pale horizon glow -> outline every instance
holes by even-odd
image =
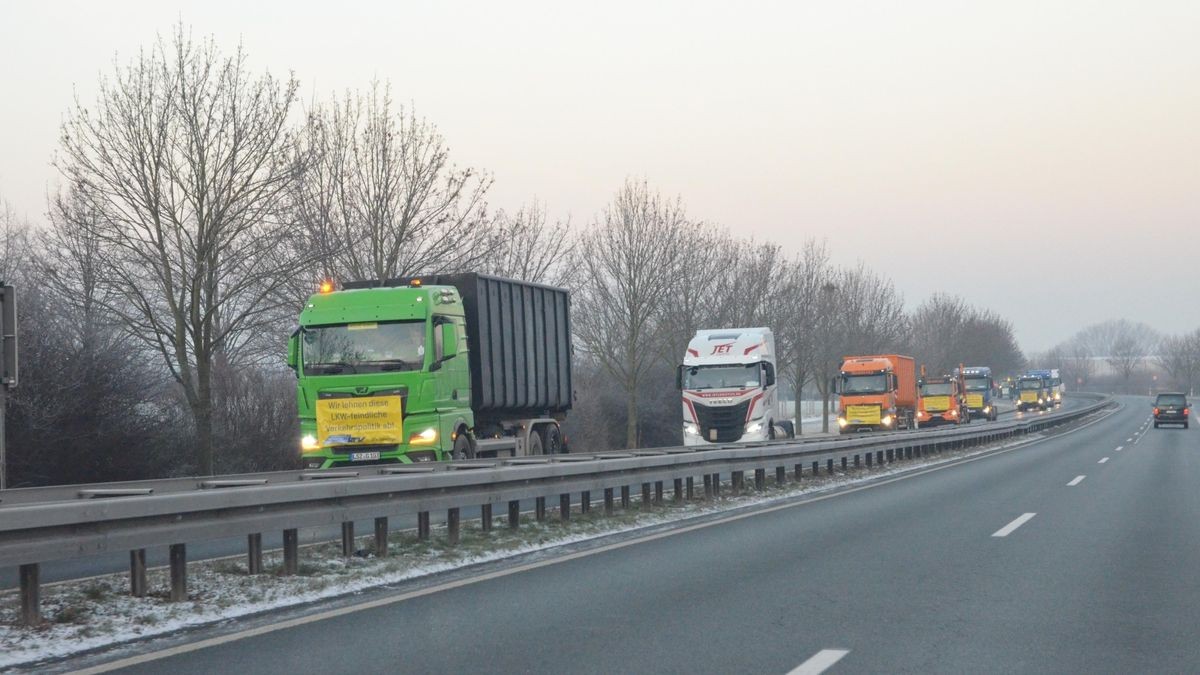
[[[1195,286],[1200,177],[1199,2],[1160,2],[650,3],[388,3],[68,2],[0,7],[0,139],[0,198],[37,223],[58,180],[51,165],[60,121],[76,92],[85,104],[94,99],[97,79],[182,21],[198,36],[212,34],[227,53],[242,41],[254,70],[297,74],[304,104],[384,79],[396,97],[439,126],[458,164],[488,170],[496,178],[489,205],[512,210],[536,197],[556,216],[586,227],[626,177],[644,177],[663,193],[681,196],[692,216],[797,250],[807,237],[826,239],[838,263],[862,262],[891,278],[913,306],[937,290],[956,294],[1011,319],[1025,350],[1045,350],[1085,325],[1115,317],[1145,322],[1167,333],[1200,327],[1186,305]]]

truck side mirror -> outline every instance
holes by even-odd
[[[835,394],[841,394],[840,378],[836,377],[830,379],[829,384],[829,391]]]
[[[681,365],[676,368],[676,386],[678,390],[683,390],[683,376],[684,370],[687,366]]]
[[[891,383],[891,390],[894,391],[898,390],[899,384],[898,375],[894,374],[889,375]]]
[[[450,359],[458,354],[458,339],[456,325],[450,321],[441,325],[442,337],[442,353],[440,359],[442,361]]]
[[[300,330],[298,327],[291,335],[288,341],[286,363],[299,376],[300,344]]]
[[[774,386],[776,382],[775,370],[773,364],[767,363],[765,366],[765,386]]]

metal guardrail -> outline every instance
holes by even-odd
[[[535,500],[537,519],[545,518],[547,498],[559,497],[560,517],[569,519],[573,495],[579,495],[582,510],[590,511],[593,493],[602,493],[605,512],[613,511],[618,490],[623,508],[631,504],[630,486],[640,485],[643,502],[662,503],[664,483],[671,482],[676,501],[694,497],[697,477],[701,477],[705,496],[718,496],[726,479],[736,493],[744,488],[744,472],[753,471],[756,489],[764,488],[767,469],[774,468],[777,481],[818,475],[852,467],[871,466],[987,443],[1073,421],[1110,405],[1109,397],[1078,408],[1013,420],[909,432],[854,435],[808,442],[780,441],[702,449],[687,447],[399,466],[365,467],[355,470],[305,471],[4,491],[0,496],[0,565],[20,566],[22,618],[27,625],[40,624],[38,563],[129,550],[132,594],[146,593],[145,548],[170,546],[171,600],[186,601],[186,543],[247,535],[250,573],[262,572],[262,531],[283,531],[284,574],[295,574],[298,567],[298,529],[341,524],[344,553],[354,553],[354,522],[374,518],[376,553],[387,555],[388,516],[418,514],[418,536],[429,537],[429,512],[445,509],[450,543],[458,542],[461,507],[480,505],[484,529],[492,528],[494,505],[507,506],[508,526],[518,526],[521,500]]]

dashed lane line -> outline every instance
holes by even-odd
[[[823,649],[789,672],[788,675],[818,675],[824,672],[835,664],[848,654],[850,650],[840,649]]]
[[[1098,464],[1103,464],[1109,461],[1109,457],[1102,457],[1098,462]]]
[[[990,536],[994,537],[1006,537],[1034,517],[1037,513],[1025,513],[1018,517]]]
[[[1078,485],[1085,479],[1086,475],[1079,475],[1069,482],[1067,486],[1073,487]]]

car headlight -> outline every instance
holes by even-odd
[[[698,427],[694,424],[689,422],[685,422],[683,426],[683,431],[685,435],[699,436],[699,431]]]
[[[410,435],[409,440],[409,445],[429,445],[435,443],[438,439],[438,432],[436,428],[430,427],[420,432]]]
[[[843,428],[847,426],[848,425],[848,421],[844,418],[839,417],[837,420],[839,427]]]
[[[302,450],[308,451],[317,450],[321,447],[320,446],[314,434],[307,434],[301,437],[301,444]]]
[[[763,423],[760,419],[760,421],[752,422],[745,426],[745,433],[756,433],[760,432],[763,428]]]

